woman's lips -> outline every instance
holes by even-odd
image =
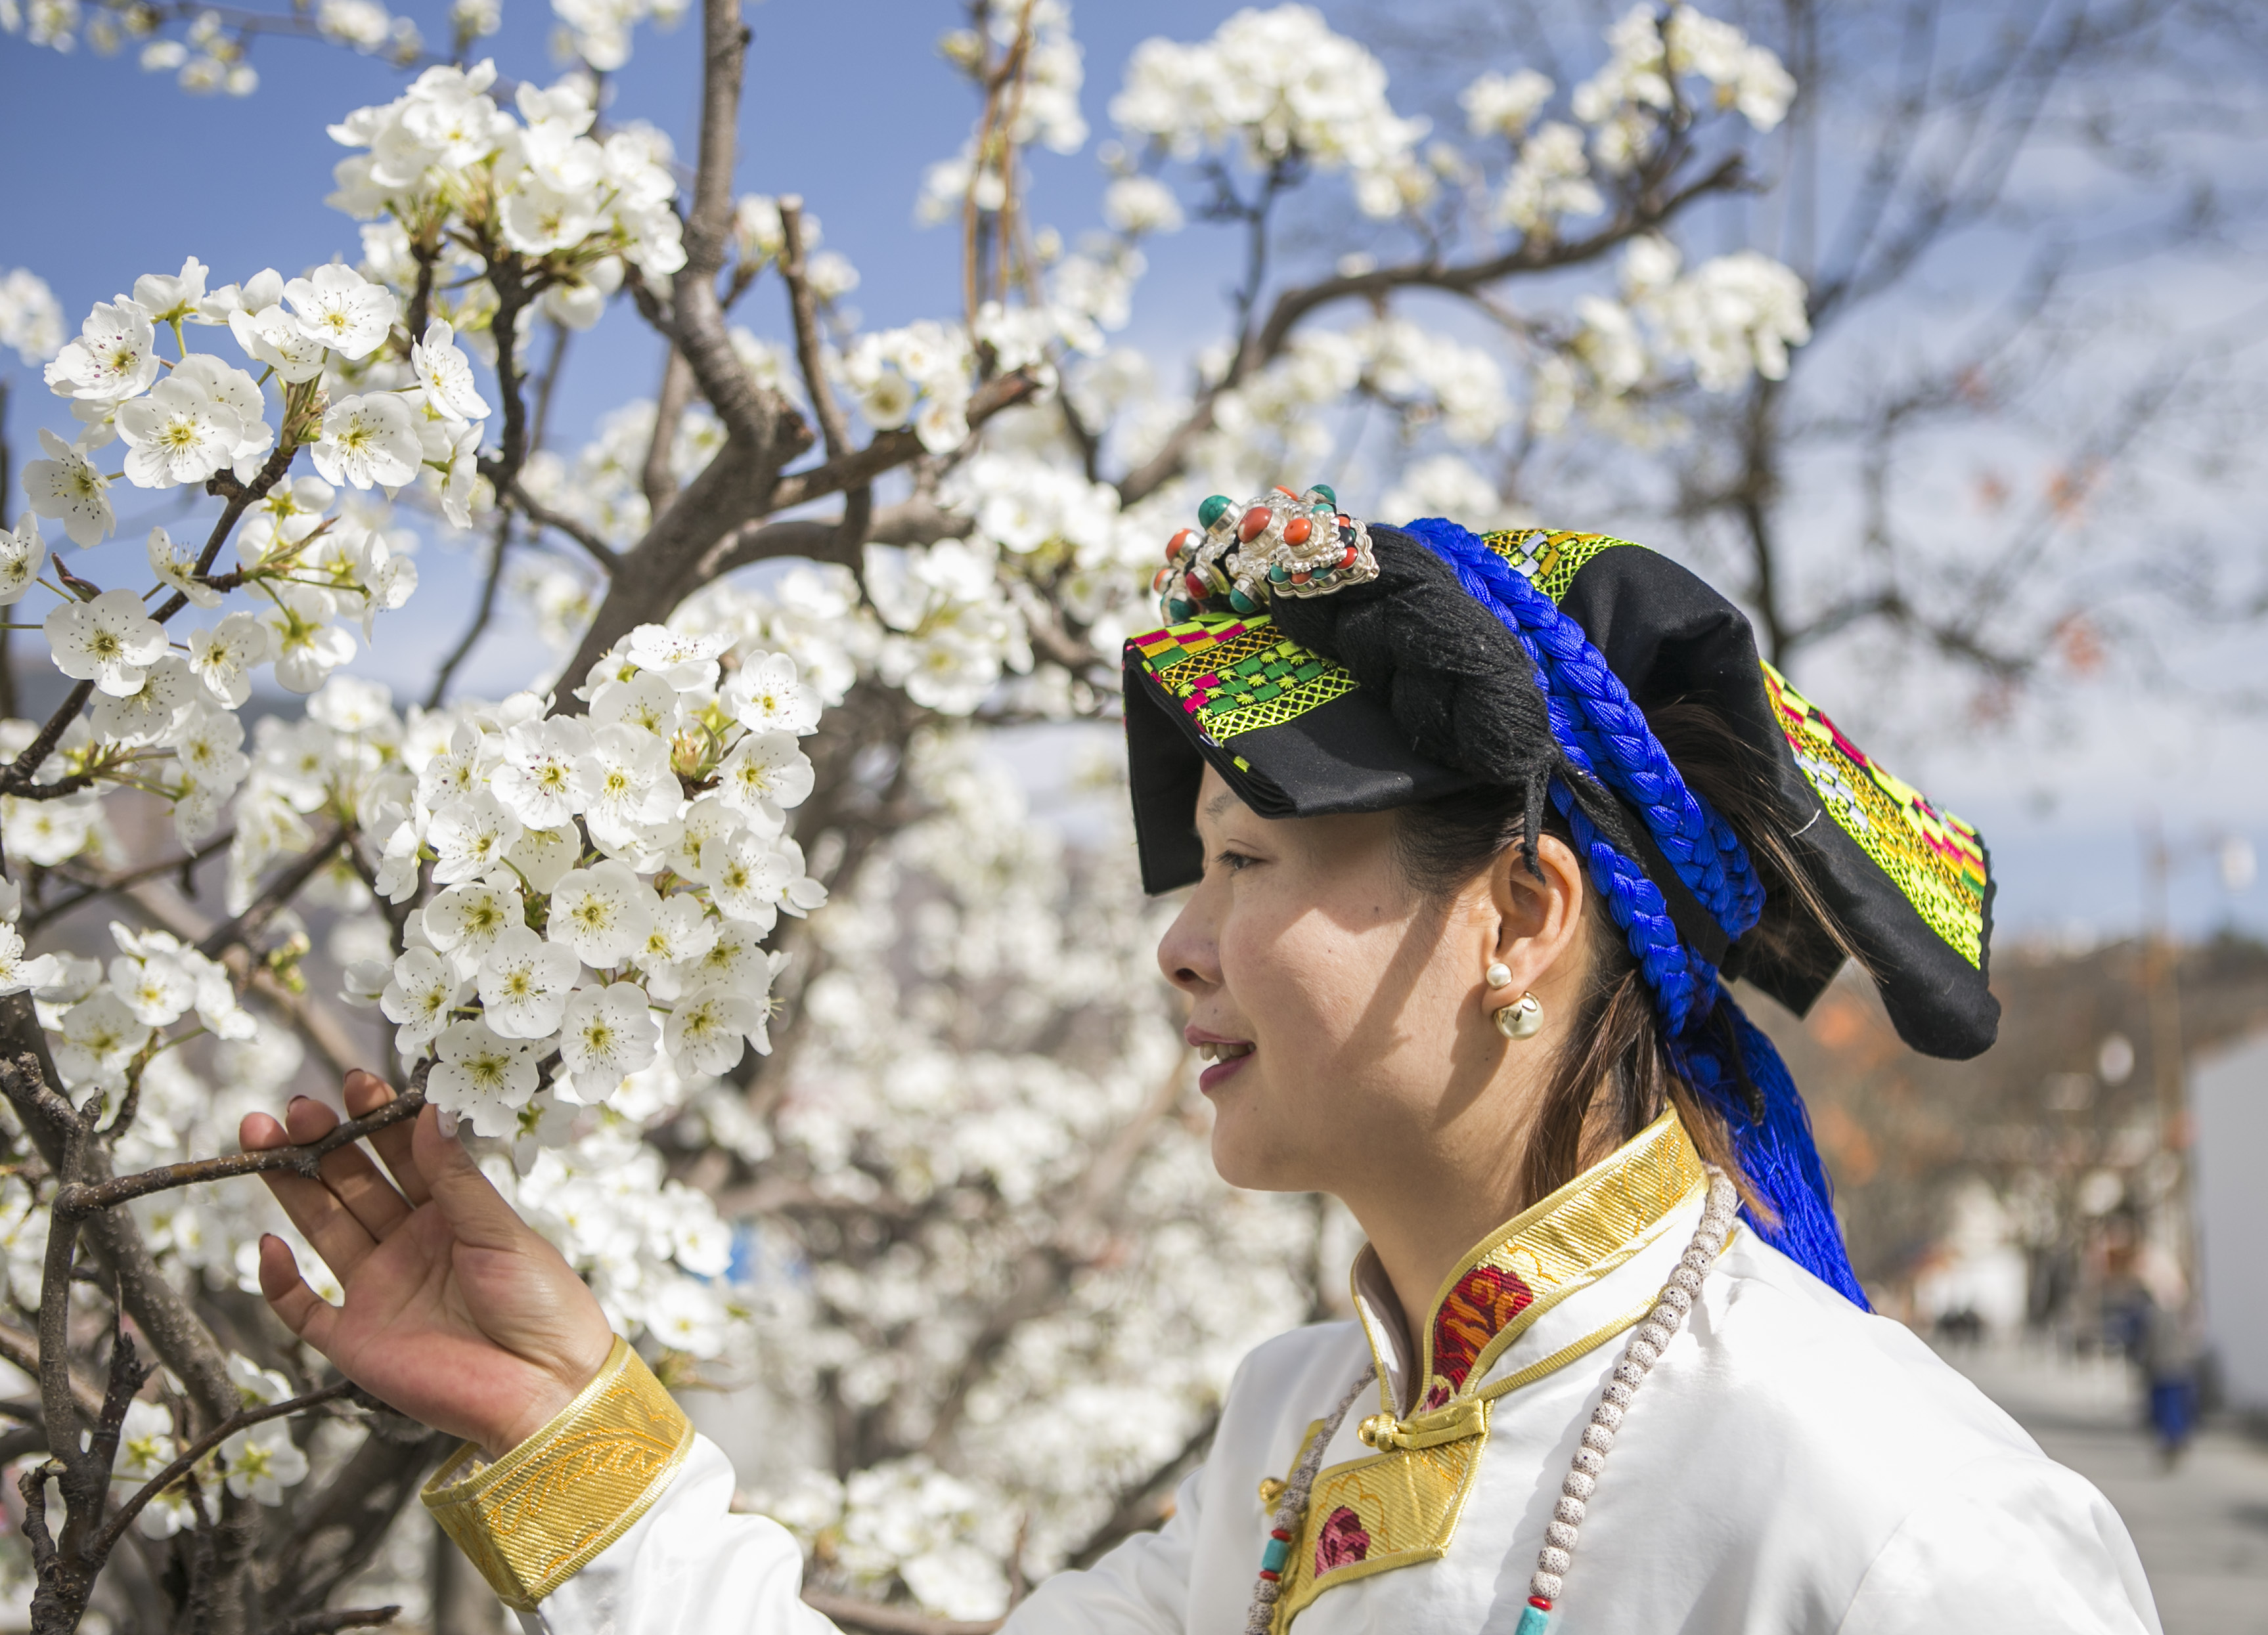
[[[1250,1058],[1248,1053],[1218,1062],[1204,1070],[1199,1076],[1198,1084],[1202,1092],[1209,1095],[1214,1092],[1233,1075],[1240,1071]]]
[[[1249,1041],[1225,1039],[1191,1029],[1187,1037],[1202,1058],[1213,1060],[1199,1075],[1200,1090],[1209,1095],[1241,1069],[1256,1049]]]

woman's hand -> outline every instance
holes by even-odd
[[[269,1234],[260,1243],[261,1288],[279,1319],[361,1387],[415,1419],[482,1445],[493,1459],[524,1440],[561,1411],[604,1365],[615,1338],[594,1298],[555,1248],[519,1220],[428,1106],[411,1125],[394,1124],[369,1138],[394,1181],[392,1185],[359,1145],[338,1148],[320,1159],[319,1182],[284,1170],[261,1177],[344,1287],[344,1305],[333,1308],[305,1284],[289,1245]],[[337,1126],[337,1116],[323,1104],[302,1096],[290,1103],[284,1124],[258,1112],[244,1118],[239,1136],[247,1151],[313,1141]],[[343,1082],[345,1106],[357,1118],[394,1099],[394,1091],[374,1075],[357,1071]]]

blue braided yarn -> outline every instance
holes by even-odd
[[[1705,1013],[1717,987],[1717,972],[1682,943],[1659,888],[1634,861],[1602,835],[1563,781],[1556,778],[1550,783],[1551,799],[1568,821],[1594,888],[1600,892],[1655,999],[1666,1037],[1679,1037],[1695,1018],[1697,1006]]]
[[[1742,1171],[1778,1218],[1776,1223],[1761,1220],[1744,1205],[1743,1216],[1759,1236],[1864,1309],[1872,1309],[1852,1271],[1833,1207],[1831,1186],[1821,1162],[1804,1103],[1776,1047],[1727,993],[1718,996],[1737,1043],[1747,1078],[1762,1099],[1762,1116],[1754,1115],[1713,1039],[1689,1038],[1677,1052],[1690,1082],[1725,1113]]]
[[[1664,1040],[1686,1081],[1725,1114],[1742,1170],[1775,1220],[1744,1206],[1743,1215],[1759,1236],[1865,1309],[1871,1309],[1852,1269],[1803,1103],[1774,1046],[1723,990],[1717,970],[1683,943],[1656,883],[1599,832],[1563,779],[1552,779],[1550,796],[1568,822],[1589,875],[1654,994]],[[1631,800],[1684,883],[1734,939],[1756,924],[1764,893],[1744,847],[1724,818],[1690,789],[1623,686],[1577,625],[1468,531],[1445,519],[1423,519],[1406,528],[1456,570],[1462,586],[1513,634],[1534,667],[1556,740],[1570,765]],[[1741,1067],[1763,1103],[1760,1116],[1750,1107],[1713,1031],[1697,1025],[1721,1005],[1741,1056]]]
[[[1467,529],[1445,518],[1425,518],[1405,527],[1455,569],[1468,590],[1521,637],[1537,665],[1547,700],[1565,705],[1567,732],[1555,709],[1553,726],[1564,749],[1580,744],[1594,775],[1635,805],[1673,869],[1733,940],[1746,933],[1761,915],[1765,893],[1745,848],[1728,823],[1689,788],[1624,686],[1575,622]]]

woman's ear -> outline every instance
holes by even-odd
[[[1577,946],[1583,920],[1585,883],[1580,863],[1570,847],[1556,836],[1547,833],[1539,838],[1534,873],[1517,846],[1499,854],[1490,873],[1490,892],[1496,920],[1495,945],[1491,957],[1511,973],[1504,991],[1507,999],[1526,992],[1563,987],[1577,977],[1580,960],[1568,957]]]

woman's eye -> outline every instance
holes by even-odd
[[[1225,850],[1216,855],[1214,861],[1217,866],[1229,872],[1238,872],[1258,861],[1248,854],[1232,850]]]

